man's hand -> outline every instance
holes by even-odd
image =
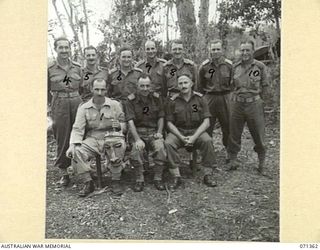
[[[162,139],[163,137],[164,136],[160,133],[156,133],[152,136],[156,139]]]
[[[135,146],[138,151],[142,151],[145,147],[145,143],[140,139],[135,142]]]
[[[74,158],[74,154],[76,145],[75,144],[71,144],[66,152],[66,156],[69,158],[73,159]]]
[[[186,144],[191,145],[193,145],[196,140],[194,137],[195,136],[190,136],[186,137]]]

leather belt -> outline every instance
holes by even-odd
[[[79,91],[76,91],[72,92],[54,92],[54,95],[55,93],[57,97],[64,98],[76,97],[80,96],[78,92]]]
[[[205,92],[205,94],[212,95],[225,95],[230,93],[230,91],[228,90],[224,91],[219,91]]]
[[[258,100],[261,99],[259,95],[255,95],[257,96],[245,98],[237,96],[232,96],[232,101],[235,101],[245,103],[250,103]]]

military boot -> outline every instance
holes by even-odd
[[[120,180],[112,180],[111,187],[113,194],[120,196],[123,194],[123,188],[121,184],[120,185]]]
[[[260,174],[262,174],[264,170],[265,162],[265,156],[264,154],[262,155],[258,155],[259,162],[258,167],[258,169],[257,169]]]
[[[84,197],[93,192],[95,188],[94,184],[92,180],[89,181],[85,183],[83,188],[80,191],[78,195],[81,197]]]

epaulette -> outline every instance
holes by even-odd
[[[169,65],[173,65],[173,61],[171,60],[167,61],[166,63],[164,63],[163,67],[164,65],[164,67]]]
[[[204,95],[199,92],[193,91],[194,94],[200,97],[201,97],[203,96]]]
[[[185,59],[184,57],[184,63],[192,65],[194,65],[194,62],[188,59]]]
[[[112,74],[118,71],[119,70],[115,67],[113,68],[109,71],[109,74]]]
[[[134,67],[133,69],[140,72],[141,73],[143,73],[143,70],[139,68]]]
[[[78,63],[74,61],[72,61],[72,64],[81,68],[81,65]]]
[[[241,60],[240,60],[234,64],[233,63],[233,67],[235,67],[241,64]]]
[[[209,61],[211,60],[207,59],[205,61],[201,63],[200,67],[201,67],[211,62]]]
[[[127,96],[128,100],[132,101],[133,100],[135,99],[135,94],[131,93],[131,94]]]
[[[160,96],[160,94],[156,92],[153,92],[153,96],[157,98],[161,97]]]
[[[135,66],[136,68],[144,64],[145,62],[145,60],[140,60]]]
[[[179,93],[174,94],[171,98],[169,99],[174,100],[179,96]]]
[[[167,61],[165,59],[161,58],[157,58],[158,62],[166,63]]]
[[[225,58],[225,60],[224,61],[229,64],[232,65],[233,64],[231,60]]]
[[[49,61],[48,68],[48,69],[56,65],[56,61],[51,61],[50,63]]]

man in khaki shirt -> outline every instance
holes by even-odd
[[[78,91],[81,84],[82,74],[81,68],[79,64],[70,60],[71,50],[69,41],[64,37],[60,37],[55,40],[54,44],[54,48],[57,53],[57,58],[48,68],[48,79],[47,83],[48,99],[49,110],[50,108],[53,122],[52,126],[57,145],[57,157],[55,163],[55,167],[58,167],[62,173],[62,177],[59,183],[63,186],[67,186],[69,183],[69,177],[66,170],[72,162],[66,156],[66,151],[69,146],[69,140],[70,134],[75,118],[77,109],[81,101],[81,99]]]
[[[112,182],[112,191],[116,194],[122,194],[122,188],[120,184],[120,180],[122,168],[122,162],[126,146],[123,133],[125,126],[124,119],[125,119],[121,104],[120,103],[105,96],[107,90],[105,80],[97,79],[93,83],[93,96],[90,100],[79,107],[74,125],[71,133],[70,142],[70,146],[66,153],[68,157],[72,158],[72,165],[77,176],[84,184],[84,188],[80,191],[79,196],[85,196],[94,191],[94,185],[90,173],[90,159],[98,154],[106,153],[107,158],[111,164]],[[106,138],[113,137],[118,139],[106,142]]]

